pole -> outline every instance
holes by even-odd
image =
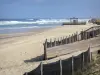
[[[41,75],[43,75],[43,65],[41,61],[41,66],[40,71],[41,69]]]
[[[56,37],[54,40],[54,46],[56,46]]]
[[[52,39],[50,39],[50,47],[52,47]]]
[[[82,54],[82,62],[83,60],[82,65],[83,70],[84,68],[84,51]]]
[[[88,52],[88,56],[89,60],[88,58],[89,62],[91,62],[91,56],[90,47],[89,45]]]
[[[45,43],[43,45],[44,45],[44,60],[46,60],[47,59],[47,52],[46,53],[47,45],[45,40]],[[46,39],[47,40],[47,39]]]
[[[78,39],[78,32],[76,32],[76,42]]]
[[[72,75],[74,75],[74,57],[72,55]]]
[[[63,40],[61,36],[61,41],[60,39],[61,42],[61,46],[62,44],[62,40]]]
[[[66,45],[67,43],[67,35],[66,37]]]
[[[60,75],[62,75],[62,60],[60,58]]]
[[[69,43],[71,43],[71,38],[69,34]]]
[[[71,39],[71,43],[73,43],[73,35],[72,33]]]

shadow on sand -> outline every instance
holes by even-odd
[[[25,63],[31,62],[42,61],[44,59],[44,55],[40,55],[42,56],[38,56],[34,58],[32,58],[28,60],[24,60]]]

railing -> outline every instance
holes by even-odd
[[[96,27],[92,27],[84,31],[81,31],[79,35],[78,33],[72,34],[72,36],[69,35],[69,37],[63,38],[62,37],[60,41],[59,38],[57,41],[55,37],[54,41],[50,40],[52,41],[48,42],[47,39],[46,40],[44,44],[43,43],[44,47],[44,60],[48,59],[47,56],[47,52],[48,48],[51,48],[57,46],[68,44],[73,43],[78,41],[85,40],[95,37],[100,34],[100,26],[94,26]]]
[[[61,59],[55,62],[47,64],[44,64],[42,61],[40,64],[37,68],[29,72],[27,72],[23,75],[76,75],[74,74],[78,71],[80,71],[86,67],[87,67],[90,62],[91,62],[92,58],[92,53],[90,51],[90,46],[87,51],[81,53],[76,56],[73,55],[73,56],[66,59]],[[48,42],[51,44],[48,44],[47,40],[45,41],[44,46],[44,57],[46,60],[46,49],[52,47],[61,45],[66,44],[72,43],[78,41],[84,40],[95,37],[96,35],[100,34],[100,27],[95,28],[93,27],[85,31],[81,31],[80,35],[79,33],[78,35],[77,33],[71,36],[64,38],[63,39],[59,41],[59,40],[57,41],[56,39],[54,42],[50,41],[52,42]]]
[[[100,34],[100,26],[96,26],[98,27],[92,27],[84,31],[81,31],[79,35],[77,32],[71,35],[64,37],[59,38],[61,39],[54,38],[52,42],[52,40],[51,38],[49,42],[46,38],[44,45],[44,47],[49,48],[61,45],[68,44],[79,41],[84,40],[90,39],[91,38],[96,37],[96,35]]]
[[[61,59],[55,62],[47,64],[44,64],[42,61],[40,64],[36,69],[26,73],[23,75],[76,75],[74,74],[78,71],[80,71],[86,67],[87,67],[87,65],[91,62],[92,58],[92,55],[90,51],[90,46],[87,51],[81,53],[76,56],[73,56],[66,59],[61,60]]]

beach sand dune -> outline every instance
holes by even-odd
[[[28,61],[31,63],[25,63],[25,61],[34,59],[34,58],[42,56],[44,51],[43,50],[43,44],[46,38],[48,39],[53,38],[57,38],[63,36],[67,36],[72,34],[76,32],[76,31],[79,32],[83,29],[84,30],[85,30],[93,26],[93,25],[69,25],[65,26],[60,26],[55,28],[39,31],[34,32],[36,33],[32,33],[32,30],[31,33],[22,33],[24,34],[24,35],[20,35],[22,34],[16,34],[22,37],[20,37],[14,36],[10,38],[6,38],[6,39],[3,37],[7,37],[7,35],[0,35],[0,37],[1,37],[4,39],[0,39],[0,75],[22,75],[23,73],[33,69],[37,64],[35,60],[33,61]],[[24,37],[25,34],[27,36],[25,36]]]

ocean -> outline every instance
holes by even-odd
[[[6,34],[15,33],[26,32],[30,30],[42,28],[50,28],[58,26],[61,26],[63,22],[70,22],[70,20],[68,19],[0,19],[0,34]]]

